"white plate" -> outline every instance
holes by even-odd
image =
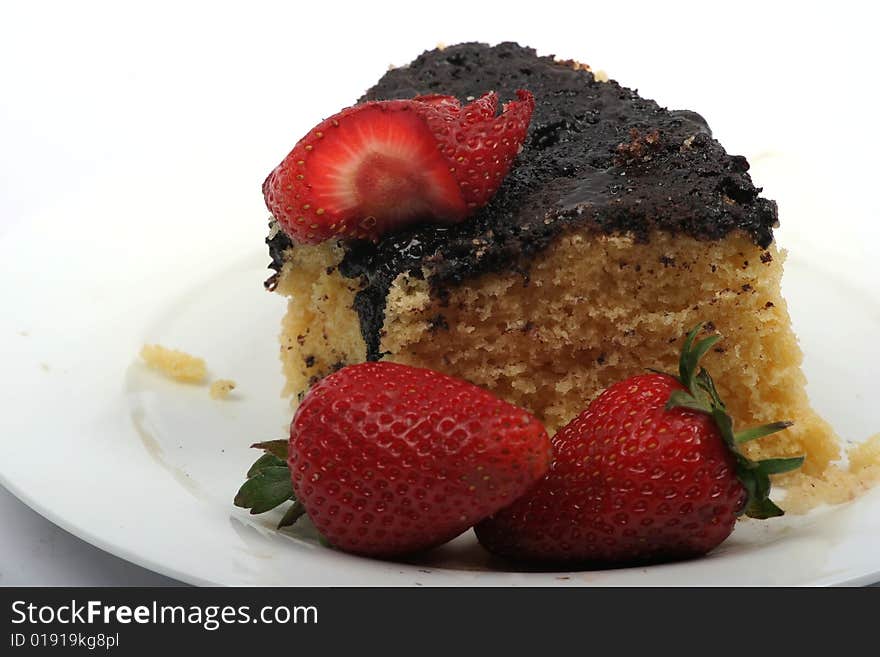
[[[654,567],[578,573],[498,572],[469,533],[420,563],[394,563],[359,558],[321,547],[309,531],[276,532],[277,515],[252,517],[230,503],[254,454],[248,443],[284,436],[289,411],[278,393],[281,385],[275,340],[283,301],[261,290],[265,269],[261,199],[247,171],[193,159],[174,170],[131,170],[11,230],[0,246],[0,286],[5,311],[0,319],[4,371],[0,383],[0,481],[30,506],[74,534],[121,557],[190,583],[241,585],[550,585],[815,584],[866,583],[879,580],[880,489],[850,505],[764,523],[742,523],[722,547],[704,559]],[[757,179],[771,187],[771,196],[794,199],[787,212],[798,217],[797,232],[780,233],[780,242],[791,250],[784,286],[803,346],[813,402],[847,438],[862,439],[880,430],[880,406],[867,403],[878,361],[875,336],[880,334],[880,292],[869,283],[879,280],[880,267],[855,248],[846,259],[829,257],[847,244],[844,229],[863,230],[869,217],[855,217],[831,237],[812,181],[795,158],[765,154],[757,157]],[[232,400],[211,401],[205,388],[171,383],[136,362],[141,344],[158,341],[206,357],[212,376],[235,378],[239,386]],[[193,173],[232,193],[212,201],[192,195]]]

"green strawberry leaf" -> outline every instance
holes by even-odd
[[[804,456],[783,458],[773,458],[760,461],[757,464],[759,470],[767,475],[780,474],[792,471],[801,467],[804,461]]]
[[[697,342],[690,357],[693,363],[693,369],[695,370],[696,366],[705,354],[721,339],[720,335],[715,334],[705,338]]]
[[[784,511],[768,498],[761,500],[753,499],[751,503],[746,507],[745,514],[752,518],[759,519],[766,519],[774,517],[778,517],[784,515]]]
[[[234,499],[234,504],[242,508],[250,509],[250,514],[258,514],[268,511],[293,498],[293,491],[289,469],[285,466],[267,466],[254,476],[250,478],[242,485]]]
[[[695,340],[704,324],[700,323],[689,332],[685,340],[679,362],[679,382],[687,389],[673,391],[667,403],[667,409],[679,406],[706,413],[712,418],[723,440],[736,459],[736,475],[747,493],[747,500],[742,512],[750,517],[763,519],[783,515],[783,511],[769,498],[771,487],[770,475],[781,474],[799,468],[803,463],[804,457],[775,458],[754,462],[739,452],[738,445],[753,440],[778,432],[793,425],[787,421],[776,422],[734,433],[733,423],[709,373],[702,367],[697,371],[701,359],[721,337],[717,335]]]
[[[697,381],[701,390],[705,391],[708,396],[710,404],[725,410],[725,406],[715,386],[714,382],[708,372],[705,368],[701,368],[699,373],[696,378]]]
[[[293,504],[289,506],[287,510],[277,526],[278,530],[284,527],[294,525],[298,519],[306,513],[304,506],[298,501],[294,500]]]
[[[288,443],[286,439],[256,443],[251,447],[265,451],[247,471],[247,480],[239,489],[234,499],[234,504],[239,507],[249,509],[251,514],[259,514],[271,510],[288,501],[293,501],[292,505],[288,508],[278,525],[278,529],[295,524],[298,518],[305,514],[305,509],[296,499],[293,491],[290,473],[287,463]]]
[[[267,467],[279,467],[286,466],[286,462],[280,459],[272,453],[265,453],[254,463],[248,471],[246,476],[249,479],[258,475]]]
[[[735,443],[740,444],[772,434],[792,426],[793,422],[781,421],[748,429],[737,433],[735,436]]]
[[[681,353],[679,365],[679,381],[689,390],[693,389],[692,380],[697,363],[693,358],[693,344],[697,335],[704,325],[700,323],[691,330],[686,337]]]
[[[680,390],[676,390],[671,393],[670,397],[665,406],[666,410],[670,410],[677,407],[685,408],[701,412],[709,412],[709,408],[704,403],[699,401],[687,391]]]
[[[282,460],[286,461],[288,457],[288,449],[289,441],[286,439],[278,439],[280,440],[275,440],[256,443],[250,446],[253,448],[261,449],[268,453],[272,454]]]

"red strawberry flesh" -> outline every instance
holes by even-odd
[[[411,100],[375,101],[348,108],[313,128],[264,182],[263,190],[267,206],[285,231],[298,243],[316,243],[330,239],[377,239],[383,234],[413,221],[458,222],[488,202],[500,186],[524,140],[535,102],[529,93],[521,90],[516,101],[506,104],[503,112],[496,117],[498,94],[489,93],[463,108],[456,98],[439,95],[422,96]]]
[[[411,217],[431,216],[438,220],[454,220],[463,216],[464,207],[460,192],[449,174],[447,162],[441,157],[425,124],[415,113],[398,104],[387,106],[371,106],[353,114],[335,128],[331,123],[329,133],[307,159],[304,168],[313,199],[312,204],[340,222],[367,222],[362,228],[385,232]]]

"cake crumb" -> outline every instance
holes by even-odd
[[[578,71],[586,71],[593,72],[590,66],[576,60],[570,59],[562,59],[556,58],[555,61],[557,63],[564,66],[570,66],[573,70]]]
[[[880,432],[861,443],[855,445],[847,451],[849,461],[850,471],[857,473],[870,468],[880,465]]]
[[[266,240],[269,241],[273,240],[277,236],[281,229],[279,224],[274,219],[274,217],[270,217],[270,230]]]
[[[218,379],[211,383],[209,393],[212,399],[220,400],[227,399],[232,391],[236,388],[236,384],[233,380],[225,379]]]
[[[598,82],[609,82],[609,76],[606,71],[600,69],[593,72],[594,79]]]
[[[167,348],[159,344],[147,345],[143,346],[140,356],[149,367],[157,370],[175,380],[183,382],[198,383],[204,380],[206,373],[206,365],[204,359],[193,356],[182,351]]]
[[[662,149],[662,140],[659,130],[655,129],[645,134],[636,128],[631,128],[629,132],[630,141],[621,143],[617,145],[616,150],[615,162],[619,165],[628,164],[638,161],[648,161],[652,158],[654,153]]]
[[[791,486],[786,488],[786,494],[781,503],[786,512],[796,514],[803,514],[822,504],[834,505],[852,501],[860,495],[880,483],[880,433],[850,448],[847,452],[849,463],[848,469],[832,464],[819,477],[803,476],[796,478]]]

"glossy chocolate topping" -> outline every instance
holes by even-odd
[[[340,270],[345,276],[362,278],[364,285],[355,302],[370,359],[378,359],[386,296],[392,281],[403,271],[419,276],[426,270],[434,293],[442,296],[448,288],[489,270],[527,272],[530,259],[569,226],[586,227],[598,233],[628,233],[643,241],[655,230],[684,234],[703,240],[718,240],[734,230],[744,231],[761,247],[769,246],[777,220],[776,203],[760,197],[747,172],[749,166],[745,158],[726,154],[700,115],[689,111],[669,111],[614,82],[597,82],[590,72],[510,42],[496,46],[468,43],[424,53],[408,66],[389,71],[360,101],[405,98],[428,93],[455,95],[463,102],[494,89],[504,101],[514,98],[515,89],[524,88],[535,94],[536,106],[526,143],[512,169],[492,201],[465,222],[452,226],[417,225],[386,236],[377,244],[362,242],[348,244]],[[276,270],[283,263],[283,252],[292,245],[281,232],[268,242]]]

